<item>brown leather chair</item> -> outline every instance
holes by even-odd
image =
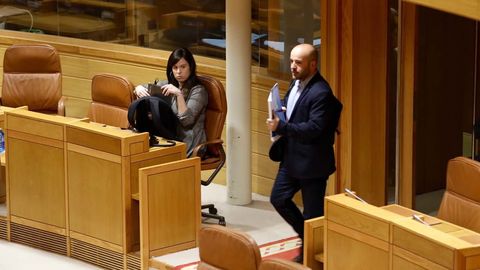
[[[257,270],[260,265],[261,259],[259,248],[252,237],[245,233],[228,228],[216,225],[201,228],[199,235],[199,244],[200,262],[197,268],[199,270],[218,270],[222,269],[229,270]]]
[[[254,239],[249,235],[243,232],[228,228],[216,225],[200,228],[199,239],[199,244],[200,262],[197,268],[199,270],[290,270],[308,270],[309,268],[300,264],[282,259],[269,259],[262,261],[259,248]]]
[[[444,220],[458,225],[480,233],[480,162],[463,157],[456,157],[456,158],[449,160],[447,167],[447,177],[446,190],[442,199],[438,214],[438,217]]]
[[[111,74],[97,74],[92,79],[91,93],[92,99],[89,110],[88,115],[91,121],[108,125],[124,128],[128,128],[129,124],[127,116],[128,112],[128,109],[134,98],[133,90],[134,86],[127,78]]]
[[[207,140],[208,141],[197,146],[193,151],[192,156],[199,156],[202,158],[201,165],[201,170],[214,170],[207,180],[201,180],[202,185],[206,186],[210,184],[221,169],[226,161],[226,157],[221,137],[227,113],[227,104],[225,91],[221,82],[213,77],[199,75],[198,77],[200,81],[204,86],[208,93],[208,102],[206,110],[205,128]],[[206,205],[202,205],[202,209],[208,209],[208,213],[202,211],[202,217],[218,219],[221,226],[226,224],[225,218],[217,214],[217,210],[212,203]],[[201,155],[199,150],[205,146],[206,149]]]
[[[260,270],[309,270],[310,268],[298,263],[282,259],[274,258],[276,259],[269,259],[263,260],[260,266]]]
[[[34,44],[30,45],[13,45],[7,48],[4,55],[2,95],[1,100],[2,105],[10,107],[28,106],[29,110],[35,111],[43,113],[65,115],[64,100],[62,97],[62,79],[60,59],[58,52],[54,47],[46,44]]]

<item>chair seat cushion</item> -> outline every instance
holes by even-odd
[[[204,170],[209,170],[217,168],[217,167],[221,160],[219,157],[214,157],[210,156],[203,159],[202,158],[201,165],[201,169]]]

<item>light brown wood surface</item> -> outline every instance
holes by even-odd
[[[66,227],[65,191],[64,150],[65,146],[64,137],[64,128],[67,123],[78,120],[72,118],[41,114],[20,109],[6,112],[5,121],[5,126],[7,142],[6,148],[11,150],[6,154],[7,173],[8,211],[10,216],[15,217],[38,224],[43,224],[47,226],[65,231]]]
[[[134,250],[139,244],[138,223],[139,225],[138,205],[132,204],[132,192],[138,192],[138,169],[145,166],[181,159],[185,157],[185,144],[179,143],[175,147],[150,149],[148,145],[148,133],[134,133],[129,130],[87,122],[78,122],[68,126],[66,130],[69,207],[69,215],[70,229],[80,240],[109,249],[117,250],[125,254]]]
[[[402,0],[403,2],[407,2],[432,8],[440,10],[445,12],[454,14],[476,20],[480,20],[480,0],[457,0],[453,1],[449,0]]]
[[[326,213],[324,223],[324,257],[326,269],[455,269],[478,269],[480,265],[480,234],[461,227],[398,205],[390,205],[383,207],[378,207],[358,201],[344,194],[326,197]],[[428,225],[423,224],[413,219],[412,214],[419,215]],[[312,234],[306,234],[306,247],[311,247]]]
[[[6,163],[7,171],[6,196],[9,215],[5,218],[7,239],[77,258],[107,268],[124,268],[127,264],[140,266],[140,221],[139,200],[131,193],[139,191],[138,172],[140,168],[178,160],[186,160],[186,145],[178,141],[175,146],[166,148],[149,148],[147,134],[89,122],[88,120],[42,114],[19,108],[5,112],[5,130],[7,141]],[[173,164],[162,167],[163,177],[151,176],[161,181],[152,181],[151,196],[155,210],[149,214],[150,221],[161,224],[160,232],[156,227],[148,227],[146,233],[152,235],[153,252],[170,252],[197,246],[197,233],[200,222],[200,178],[199,159],[188,160],[185,166]],[[158,192],[164,192],[164,185],[170,189],[177,188],[180,192],[169,192],[169,197],[159,196]],[[174,227],[169,224],[173,209],[177,222]],[[165,203],[172,203],[176,208],[164,208]],[[142,199],[146,206],[150,203],[148,199]],[[168,215],[162,214],[162,209],[168,210]],[[184,223],[186,216],[191,222]],[[174,201],[184,195],[178,203]],[[168,199],[158,204],[161,199]]]
[[[147,269],[150,264],[150,258],[168,253],[197,246],[198,238],[198,232],[200,228],[200,158],[192,158],[139,169],[140,179],[140,190],[139,194],[141,231],[141,247],[142,269]]]

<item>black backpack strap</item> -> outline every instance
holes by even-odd
[[[170,105],[160,98],[152,96],[149,100],[150,100],[150,108],[152,115],[153,124],[156,132],[155,134],[164,138],[171,140],[175,140],[177,136],[176,135],[176,129],[177,119],[176,117],[171,109]]]

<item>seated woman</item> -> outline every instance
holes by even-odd
[[[187,144],[187,156],[190,156],[194,148],[198,145],[206,141],[206,136],[204,128],[205,122],[205,112],[208,101],[208,93],[202,84],[198,81],[196,73],[196,64],[192,54],[187,48],[178,48],[171,53],[168,60],[166,73],[168,81],[155,82],[156,85],[161,86],[162,94],[168,96],[172,96],[171,109],[177,117],[180,123],[177,128],[178,138]],[[134,91],[137,97],[143,97],[151,95],[145,85],[138,85]]]

